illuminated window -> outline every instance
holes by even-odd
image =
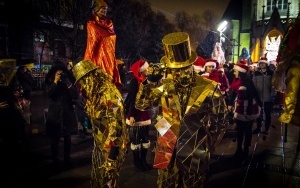
[[[271,11],[275,8],[276,4],[279,11],[287,10],[288,6],[288,0],[267,0],[267,11]]]
[[[279,0],[277,6],[279,10],[287,10],[288,6],[288,0]]]

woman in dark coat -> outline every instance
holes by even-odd
[[[261,103],[259,100],[258,94],[254,85],[252,81],[247,74],[248,70],[247,62],[245,60],[241,60],[233,67],[235,77],[240,79],[232,84],[231,83],[231,87],[232,91],[228,101],[228,111],[231,112],[233,111],[236,124],[237,135],[237,147],[235,157],[242,159],[247,158],[249,151],[249,147],[251,146],[252,134],[252,128],[254,121],[260,114],[260,109]]]
[[[61,136],[65,137],[64,138],[64,158],[65,162],[70,162],[71,142],[71,134],[77,134],[77,120],[74,107],[76,103],[75,102],[78,98],[78,94],[77,90],[73,84],[70,80],[74,80],[67,69],[61,65],[56,65],[50,69],[46,79],[47,92],[49,99],[49,104],[46,125],[46,131],[47,135],[51,138],[51,146],[52,156],[55,161],[58,161],[59,157],[59,141]]]
[[[143,59],[135,61],[131,66],[130,69],[133,73],[133,77],[130,82],[128,94],[124,102],[126,111],[126,123],[129,127],[129,135],[131,144],[130,147],[133,152],[134,163],[135,167],[142,171],[147,171],[151,169],[151,167],[146,161],[147,152],[150,146],[149,133],[149,127],[151,124],[151,113],[150,109],[141,110],[136,107],[136,100],[140,87],[148,87],[145,85],[150,85],[147,79],[149,66],[148,62]]]

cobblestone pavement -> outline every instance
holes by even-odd
[[[288,126],[287,133],[287,137],[285,137],[285,125],[282,125],[277,121],[279,113],[274,111],[273,116],[273,124],[269,135],[264,135],[260,133],[253,136],[249,157],[244,161],[238,161],[233,158],[236,146],[235,137],[235,129],[234,124],[230,127],[222,140],[211,156],[211,161],[210,170],[205,183],[204,188],[217,188],[221,187],[242,188],[264,187],[267,188],[300,188],[300,173],[299,154],[297,148],[299,133],[299,127],[292,126]],[[91,136],[84,137],[77,135],[72,136],[72,165],[66,165],[62,162],[54,163],[50,160],[50,143],[44,132],[44,109],[47,108],[47,99],[45,95],[42,91],[36,91],[33,93],[32,108],[32,125],[29,132],[29,138],[28,151],[21,154],[15,164],[6,164],[12,168],[8,168],[3,177],[3,187],[14,188],[36,187],[41,188],[88,188],[90,179],[91,165],[91,156],[93,145],[93,140]],[[132,162],[133,158],[130,149],[120,172],[120,188],[156,188],[157,169],[153,169],[147,172],[140,172],[135,169]],[[153,149],[156,136],[156,131],[152,125],[150,132]],[[153,160],[153,153],[148,153],[148,161]]]

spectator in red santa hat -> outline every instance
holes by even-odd
[[[235,157],[239,159],[243,159],[247,157],[249,152],[249,149],[251,145],[252,135],[252,128],[254,120],[260,115],[260,111],[258,94],[254,85],[252,81],[247,74],[248,70],[247,62],[243,60],[234,65],[233,69],[235,77],[239,79],[239,83],[233,87],[235,87],[229,98],[228,105],[228,110],[233,111],[236,124],[237,135],[237,148],[235,153]]]
[[[198,74],[199,74],[203,71],[206,60],[202,57],[200,56],[199,55],[193,65],[194,69],[194,71]]]
[[[205,62],[204,68],[204,72],[200,73],[200,75],[211,80],[213,80],[219,83],[219,74],[217,70],[219,63],[218,64],[217,60],[211,59],[207,59]]]
[[[261,133],[262,125],[264,123],[265,130],[264,130],[263,134],[269,134],[270,129],[271,125],[271,115],[273,107],[273,101],[275,98],[276,93],[272,86],[272,78],[274,73],[268,68],[269,62],[266,57],[261,57],[259,61],[258,62],[258,68],[254,73],[252,79],[259,96],[259,98],[262,103],[263,110],[261,115],[256,121],[257,124],[257,128],[253,131],[253,134]]]
[[[126,116],[126,123],[129,127],[130,146],[133,153],[134,160],[134,164],[136,168],[142,171],[146,171],[151,169],[151,165],[149,165],[146,161],[147,152],[150,146],[149,133],[149,125],[151,125],[151,110],[140,110],[135,107],[135,103],[137,95],[139,88],[142,84],[145,85],[149,82],[147,80],[148,74],[148,70],[149,66],[148,62],[143,59],[135,61],[131,66],[130,69],[133,73],[133,77],[130,82],[129,87],[128,94],[124,102],[125,106]]]
[[[234,68],[234,64],[232,62],[231,65],[232,63],[232,68],[230,72],[232,73],[233,77],[230,83],[229,90],[227,94],[227,104],[228,106],[228,101],[232,100],[231,97],[235,95],[232,93],[236,93],[238,92],[238,88],[239,88],[241,84],[241,80],[239,76],[236,76],[235,72],[233,68]],[[233,111],[229,111],[229,123],[232,124],[234,123],[233,115]],[[243,60],[241,60],[236,63],[247,65],[247,61],[242,59]]]

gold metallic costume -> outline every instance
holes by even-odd
[[[279,118],[280,121],[284,123],[293,125],[300,126],[300,84],[299,86],[300,80],[300,13],[295,22],[287,31],[281,43],[279,52],[277,60],[279,62],[274,74],[273,78],[272,83],[276,90],[280,92],[285,92],[284,111]]]
[[[16,59],[0,59],[0,73],[4,75],[7,81],[7,85],[11,84],[11,83],[16,72]]]
[[[286,75],[286,87],[284,107],[284,111],[281,115],[279,119],[281,122],[290,124],[300,126],[300,100],[299,102],[300,96],[300,87],[299,82],[300,84],[300,76],[299,78],[300,70],[300,53],[299,56],[291,61],[292,62],[289,62],[290,65]]]
[[[94,148],[92,156],[92,181],[91,186],[92,188],[119,187],[119,171],[125,156],[126,150],[126,145],[128,141],[128,135],[126,127],[122,95],[113,83],[111,77],[102,70],[97,67],[89,60],[83,60],[74,66],[73,70],[76,80],[87,93],[85,109],[91,121],[94,140]]]
[[[162,115],[158,117],[158,122],[155,126],[158,132],[157,144],[155,153],[154,168],[158,168],[158,187],[165,188],[182,188],[193,187],[198,188],[203,187],[203,183],[209,168],[210,153],[214,151],[214,146],[219,143],[225,133],[228,124],[226,104],[218,85],[216,82],[202,77],[194,72],[192,65],[196,58],[196,54],[190,50],[189,34],[182,32],[177,32],[166,35],[163,39],[164,48],[166,55],[161,60],[161,67],[165,67],[165,78],[160,86],[155,88],[148,87],[140,87],[144,90],[138,92],[136,106],[146,108],[159,100],[162,108]]]

